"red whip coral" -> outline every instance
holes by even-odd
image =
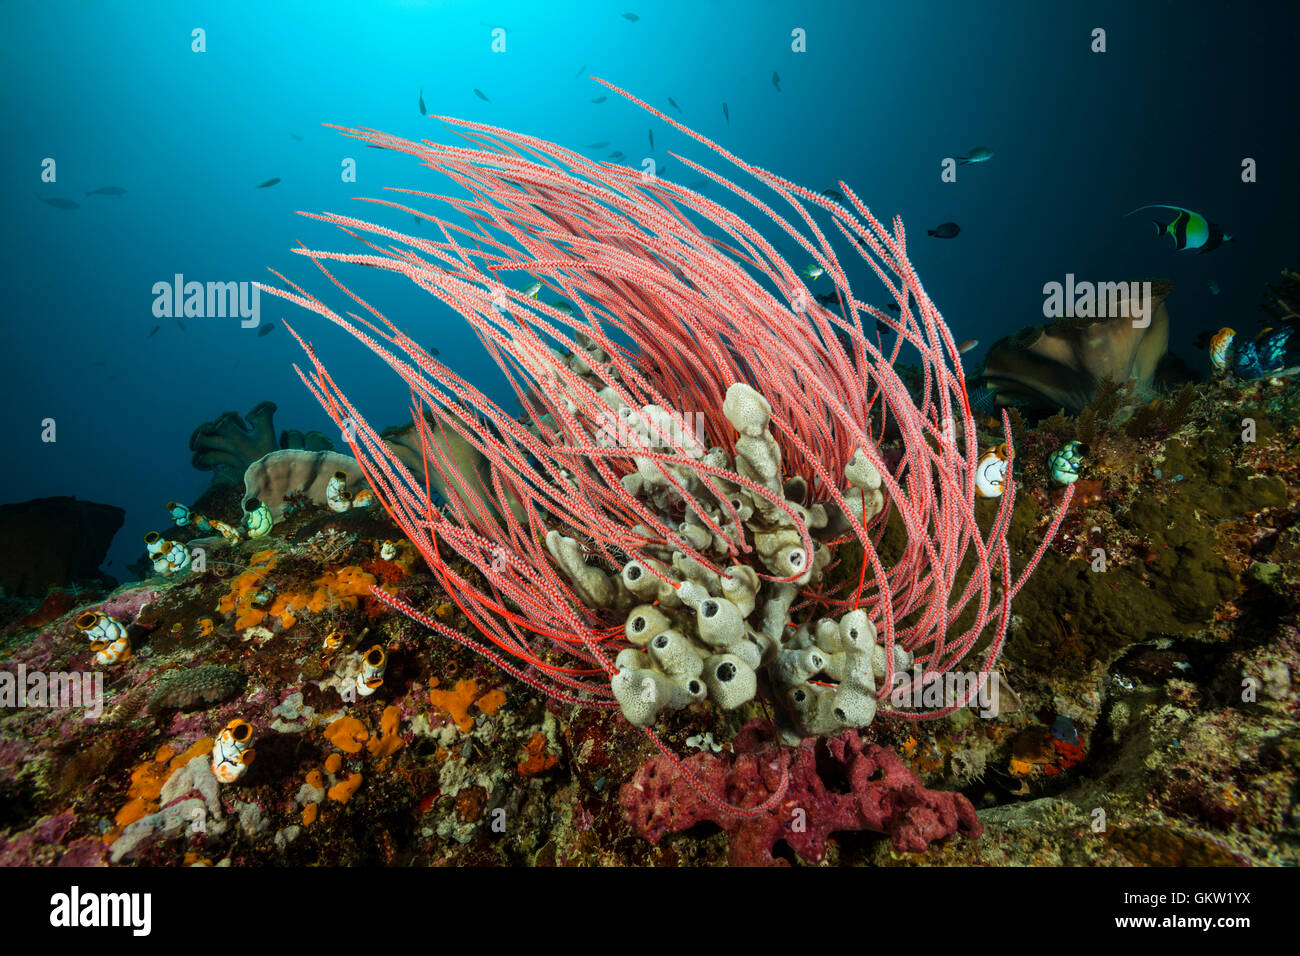
[[[733,743],[734,755],[695,754],[684,763],[711,792],[747,808],[761,803],[778,790],[783,765],[788,763],[789,786],[782,801],[762,815],[745,818],[719,812],[683,782],[670,762],[659,756],[645,763],[619,793],[626,819],[640,835],[656,843],[666,833],[679,833],[703,821],[713,822],[730,834],[729,863],[739,866],[786,865],[772,850],[782,840],[805,862],[816,863],[824,858],[827,838],[831,833],[866,830],[888,834],[899,852],[921,852],[931,843],[959,831],[977,839],[983,829],[969,800],[963,795],[929,790],[891,749],[863,743],[852,728],[836,738],[804,741],[791,755],[777,745],[764,721],[753,721],[744,727]],[[832,774],[836,781],[834,791],[826,783]]]
[[[976,523],[974,477],[979,451],[957,347],[909,262],[903,224],[882,225],[844,183],[842,205],[742,161],[661,113],[615,90],[734,164],[791,208],[791,221],[724,177],[681,159],[783,231],[834,284],[840,304],[825,309],[765,235],[725,206],[681,186],[510,131],[439,116],[472,144],[468,147],[411,142],[371,130],[342,130],[346,136],[416,159],[454,182],[459,195],[402,192],[452,208],[448,219],[392,200],[370,200],[432,226],[432,239],[334,213],[313,216],[359,239],[370,251],[346,254],[299,248],[363,314],[340,314],[300,286],[264,289],[342,326],[383,359],[409,387],[422,474],[412,474],[392,446],[370,427],[301,336],[312,368],[298,372],[344,433],[378,498],[485,641],[479,641],[374,587],[376,597],[562,702],[621,710],[660,743],[652,727],[662,712],[706,699],[734,709],[766,690],[784,743],[871,723],[898,669],[943,675],[980,645],[979,679],[941,710],[898,712],[911,720],[948,714],[979,693],[1002,649],[1013,598],[1042,551],[1014,578],[1006,541],[1015,489],[1011,480],[988,532]],[[334,277],[329,262],[403,276],[464,318],[527,413],[519,420]],[[873,270],[900,307],[897,317],[857,299],[824,227],[827,219],[855,256]],[[864,549],[862,568],[836,589],[826,581],[840,545],[851,540]],[[907,531],[904,554],[887,568],[876,548],[892,511]],[[921,368],[915,398],[893,367],[905,351]],[[888,353],[875,330],[879,322],[898,334]],[[519,272],[537,280],[520,292],[504,281]],[[780,801],[779,789],[766,804],[737,811],[759,815]]]

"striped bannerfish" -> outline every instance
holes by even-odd
[[[1153,219],[1158,235],[1169,235],[1174,243],[1175,249],[1180,251],[1194,249],[1204,253],[1217,248],[1222,244],[1232,241],[1233,237],[1226,235],[1219,226],[1197,213],[1179,206],[1160,204],[1153,204],[1136,208],[1125,216],[1131,215],[1144,209],[1158,208],[1176,211],[1177,214],[1173,220],[1166,224]]]

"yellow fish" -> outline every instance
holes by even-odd
[[[1210,359],[1213,367],[1217,370],[1222,370],[1226,368],[1228,357],[1228,351],[1236,334],[1234,329],[1225,327],[1212,337],[1210,344]]]

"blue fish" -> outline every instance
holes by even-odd
[[[1058,715],[1053,724],[1050,731],[1051,736],[1064,743],[1077,746],[1079,742],[1077,729],[1072,721],[1064,715]]]
[[[1258,353],[1254,342],[1249,341],[1240,345],[1236,351],[1234,365],[1237,376],[1246,379],[1252,379],[1260,377],[1263,373]]]
[[[980,146],[975,148],[966,156],[962,157],[958,157],[958,165],[976,164],[989,161],[993,156],[993,151],[987,147]]]
[[[1285,359],[1289,339],[1292,333],[1292,329],[1288,327],[1275,331],[1266,329],[1262,336],[1258,350],[1260,361],[1263,369],[1270,371],[1282,368],[1286,363]]]

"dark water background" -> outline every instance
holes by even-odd
[[[679,181],[695,181],[667,150],[703,151],[645,115],[585,78],[599,74],[663,109],[673,96],[686,122],[751,162],[820,190],[846,179],[879,218],[904,217],[916,268],[958,339],[992,340],[1041,319],[1042,285],[1070,274],[1095,281],[1160,276],[1172,279],[1173,350],[1204,369],[1189,342],[1205,326],[1256,330],[1262,285],[1296,259],[1300,184],[1295,173],[1297,8],[1294,4],[842,2],[392,3],[98,3],[49,0],[0,4],[0,84],[4,294],[0,298],[6,501],[66,493],[127,508],[108,570],[122,578],[146,531],[166,529],[165,500],[193,501],[210,477],[190,467],[187,441],[196,424],[269,398],[278,404],[277,429],[333,429],[291,369],[299,351],[282,327],[262,338],[231,319],[155,319],[152,286],[179,273],[200,282],[266,280],[268,265],[322,290],[308,262],[288,253],[295,243],[354,250],[348,237],[293,214],[298,210],[364,213],[352,197],[379,195],[383,187],[445,188],[413,162],[343,140],[320,124],[367,125],[407,137],[447,138],[416,106],[421,87],[428,110],[497,124],[575,147],[605,139],[635,162],[651,154]],[[315,343],[337,377],[377,427],[406,421],[407,396],[395,378],[339,331],[263,297],[263,322],[286,316]],[[461,321],[397,278],[360,275],[354,285],[464,375],[489,383],[493,372]],[[1133,206],[1167,202],[1202,211],[1239,240],[1207,256],[1174,253]],[[996,151],[991,163],[961,169],[957,184],[940,182],[940,162],[982,144]],[[957,240],[929,239],[925,231],[949,219],[963,226]],[[358,183],[339,181],[344,157],[358,160]],[[1258,161],[1259,182],[1241,183],[1242,158]],[[1089,52],[1094,27],[1107,30],[1107,53]],[[193,28],[206,29],[207,53],[190,52]],[[44,418],[57,420],[57,443],[39,440]],[[790,51],[793,28],[807,31],[807,53]],[[491,52],[493,27],[506,29],[506,53]],[[57,183],[41,182],[44,158],[57,161]],[[83,195],[106,184],[126,188],[125,196]],[[39,201],[53,196],[81,204],[67,211]]]

